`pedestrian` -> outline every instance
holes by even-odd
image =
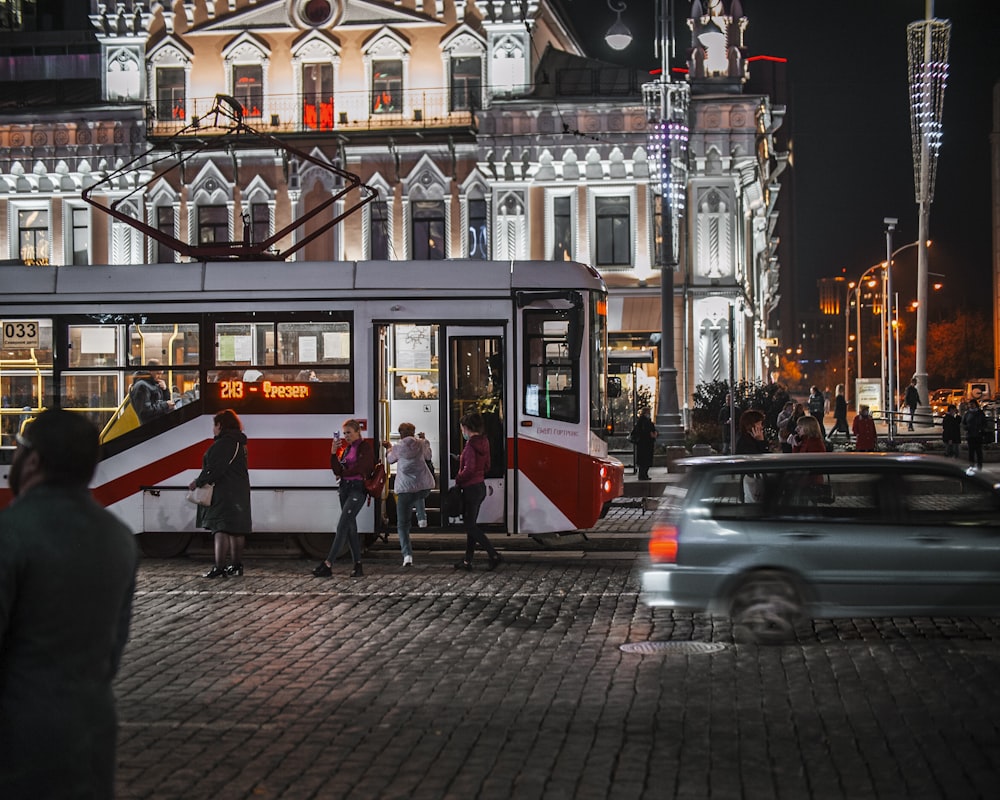
[[[732,441],[731,420],[738,422],[742,413],[742,409],[733,403],[732,395],[727,393],[723,404],[720,409],[718,416],[718,421],[722,431],[723,452],[727,454],[732,452]]]
[[[855,452],[874,452],[878,450],[875,422],[871,415],[869,404],[860,404],[858,413],[853,420],[852,427],[855,438]]]
[[[850,441],[851,435],[850,429],[848,425],[848,408],[845,395],[844,385],[838,384],[835,390],[835,399],[834,412],[835,424],[826,438],[829,439],[834,433],[841,432],[845,434],[848,442]]]
[[[386,461],[390,464],[397,463],[394,485],[396,497],[397,531],[403,559],[403,566],[409,566],[413,563],[410,537],[411,517],[418,502],[426,499],[435,484],[434,476],[426,464],[432,457],[431,447],[423,432],[415,435],[415,427],[412,423],[404,422],[398,426],[400,441],[394,445],[388,441],[382,442],[387,451]]]
[[[764,426],[765,414],[757,409],[749,409],[741,414],[739,422],[739,433],[734,450],[735,454],[756,454],[767,453],[769,449],[764,434]]]
[[[137,564],[134,534],[119,518],[99,505],[87,490],[99,457],[99,431],[82,414],[51,408],[40,413],[19,435],[7,478],[15,500],[0,515],[0,798],[110,798],[114,795],[117,723],[112,682],[117,674],[128,635]]]
[[[799,419],[794,437],[793,453],[808,452],[826,452],[822,428],[818,420],[814,417],[806,415]]]
[[[826,406],[826,400],[823,394],[817,386],[813,385],[810,390],[810,394],[807,400],[807,405],[809,413],[815,418],[819,426],[820,431],[823,438],[826,436],[825,429],[823,422]]]
[[[904,405],[909,408],[909,414],[908,431],[914,431],[914,418],[915,412],[920,403],[920,398],[916,378],[913,378],[905,390],[904,399]]]
[[[962,419],[962,425],[966,431],[966,438],[969,455],[970,467],[982,468],[983,458],[983,441],[987,426],[987,420],[976,398],[969,399],[969,407]]]
[[[638,471],[638,480],[650,480],[649,471],[653,463],[654,447],[658,433],[650,417],[650,410],[648,406],[641,409],[629,437],[630,442],[635,445],[635,458]]]
[[[462,489],[462,500],[463,516],[467,536],[465,558],[454,565],[456,569],[471,570],[475,546],[479,545],[488,554],[488,569],[493,570],[499,565],[502,559],[478,524],[479,510],[486,496],[485,475],[490,466],[490,448],[488,439],[484,434],[484,422],[480,413],[468,413],[461,418],[460,425],[465,442],[460,455],[458,472],[454,483]]]
[[[343,548],[346,540],[353,559],[353,570],[350,577],[364,577],[361,559],[361,547],[356,518],[366,501],[365,479],[370,476],[375,466],[375,449],[373,440],[363,438],[360,421],[348,418],[342,425],[342,436],[336,434],[331,447],[331,469],[340,480],[338,489],[341,512],[334,539],[326,559],[313,570],[315,577],[328,577],[332,575],[332,565]]]
[[[957,458],[960,454],[961,430],[961,419],[955,404],[948,404],[944,415],[942,418],[942,437],[945,447],[945,456]]]
[[[205,453],[201,472],[189,485],[189,490],[209,484],[213,486],[211,506],[198,506],[196,525],[213,532],[215,565],[203,576],[210,579],[244,575],[243,556],[246,534],[252,533],[250,478],[249,480],[247,441],[240,418],[233,409],[224,409],[213,416],[213,443]]]
[[[132,385],[129,390],[129,396],[130,402],[141,424],[145,424],[174,409],[174,404],[170,393],[163,378],[160,362],[155,359],[149,359],[145,368],[134,372]]]

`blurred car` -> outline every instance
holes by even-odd
[[[942,417],[946,411],[949,404],[954,404],[957,408],[965,399],[965,391],[960,388],[947,388],[935,390],[931,395],[930,402],[933,413]]]
[[[738,640],[766,643],[792,639],[796,625],[803,619],[862,616],[989,615],[1000,613],[1000,490],[983,472],[968,472],[955,460],[911,454],[824,453],[690,458],[676,462],[685,472],[678,482],[667,486],[650,536],[648,565],[642,576],[642,599],[647,605],[706,611],[731,617]]]

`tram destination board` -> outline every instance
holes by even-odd
[[[351,385],[346,382],[299,381],[289,382],[263,379],[255,382],[231,379],[209,384],[211,403],[218,408],[232,408],[240,413],[326,413],[350,410],[352,399]]]

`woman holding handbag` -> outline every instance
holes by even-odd
[[[342,435],[334,438],[331,449],[331,469],[339,478],[339,497],[341,512],[334,539],[326,560],[320,563],[312,572],[317,577],[328,577],[332,575],[332,564],[343,547],[346,538],[355,565],[350,577],[363,577],[361,550],[356,518],[368,498],[364,480],[372,474],[375,464],[375,448],[372,440],[363,438],[360,423],[354,419],[347,419],[342,426]]]
[[[210,506],[198,505],[197,525],[211,531],[214,539],[215,565],[204,577],[212,579],[229,576],[242,576],[244,570],[242,559],[246,534],[252,531],[247,442],[239,416],[229,408],[217,413],[213,419],[214,441],[204,456],[202,472],[188,485],[191,490],[208,485],[213,486]]]

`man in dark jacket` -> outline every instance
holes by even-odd
[[[920,398],[916,378],[914,378],[905,390],[904,399],[904,405],[909,408],[909,414],[908,431],[914,431],[914,419],[915,413],[920,403]]]
[[[133,383],[130,389],[130,397],[132,405],[139,419],[140,423],[145,424],[159,416],[166,413],[174,408],[174,404],[170,399],[170,395],[165,382],[162,378],[159,361],[150,358],[146,369],[137,371],[133,377]]]
[[[97,430],[83,416],[63,410],[44,410],[20,436],[7,478],[16,500],[0,514],[0,798],[57,797],[113,797],[117,722],[112,687],[128,634],[137,558],[133,534],[121,521],[94,501],[87,487],[96,465],[99,447]]]

